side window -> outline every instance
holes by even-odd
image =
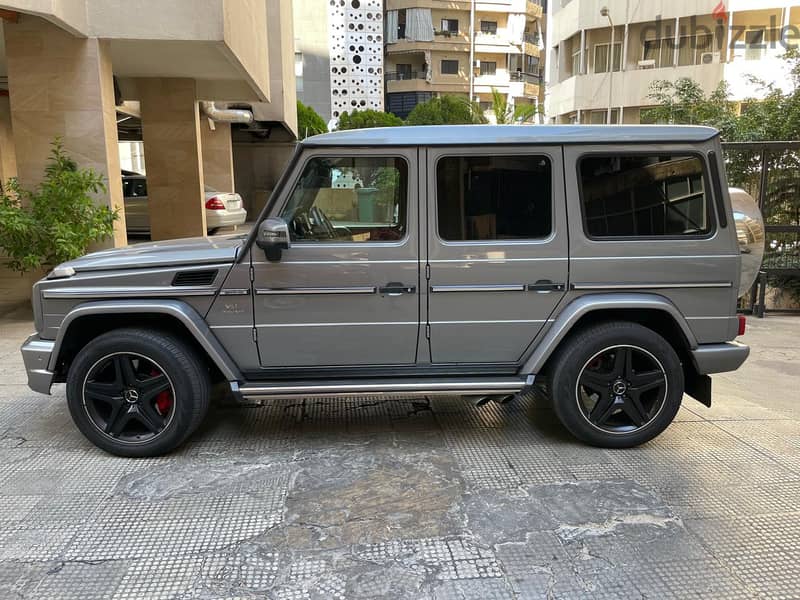
[[[438,227],[440,238],[449,241],[539,239],[547,237],[552,232],[552,185],[551,164],[548,157],[539,155],[517,156],[475,156],[443,157],[437,162],[437,195]]]
[[[287,203],[280,215],[289,223],[292,240],[302,242],[350,242],[395,241],[403,238],[407,230],[407,209],[408,169],[404,159],[397,157],[320,157],[311,159],[307,164]]]
[[[702,159],[692,156],[634,155],[584,157],[579,164],[582,193],[582,202],[586,233],[593,237],[642,237],[707,235],[712,231],[708,194]]]

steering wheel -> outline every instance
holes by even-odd
[[[323,230],[327,235],[329,239],[336,239],[337,236],[335,228],[327,215],[317,206],[313,206],[309,211],[309,215]]]

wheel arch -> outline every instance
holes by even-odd
[[[686,320],[678,308],[667,298],[654,294],[625,293],[627,294],[592,294],[581,296],[565,306],[522,366],[520,373],[528,375],[544,373],[560,345],[572,334],[592,324],[614,320],[623,320],[638,323],[654,331],[666,339],[674,348],[684,365],[692,368],[691,353],[698,345],[697,341]]]
[[[58,382],[64,379],[70,362],[87,343],[100,334],[122,327],[145,327],[175,333],[193,345],[221,377],[229,381],[239,381],[243,378],[235,363],[197,311],[184,302],[176,300],[148,300],[134,301],[121,300],[89,302],[84,303],[71,310],[65,317],[59,329],[47,369],[56,374]]]

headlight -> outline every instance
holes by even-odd
[[[67,266],[58,266],[51,271],[47,276],[48,280],[68,278],[74,276],[75,272],[74,268]]]

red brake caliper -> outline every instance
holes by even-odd
[[[171,393],[165,390],[158,394],[155,399],[155,403],[158,410],[161,415],[166,415],[172,406],[173,400]],[[158,370],[151,370],[151,376],[157,376],[161,374]]]

